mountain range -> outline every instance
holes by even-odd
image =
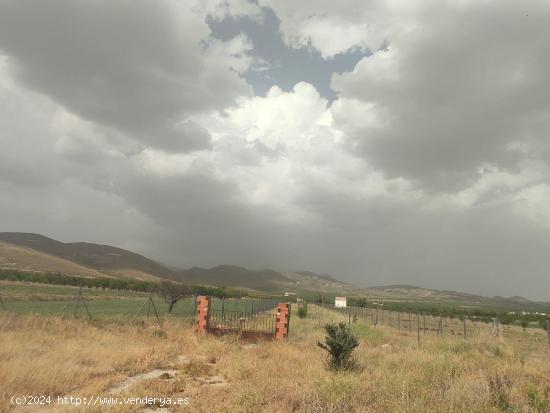
[[[139,254],[123,249],[111,246],[84,242],[64,243],[39,234],[12,232],[0,232],[0,269],[16,269],[30,271],[58,272],[63,274],[96,277],[113,277],[130,278],[148,281],[159,281],[163,279],[175,280],[191,284],[199,284],[277,292],[293,289],[324,292],[338,292],[351,291],[353,286],[337,280],[328,275],[320,275],[309,271],[283,272],[268,269],[254,270],[232,265],[221,265],[211,268],[194,267],[187,269],[173,269]]]
[[[297,293],[312,292],[324,294],[356,296],[360,295],[390,301],[410,301],[430,303],[444,303],[466,307],[496,307],[516,310],[525,309],[550,311],[550,303],[537,303],[521,297],[484,297],[479,295],[452,291],[444,291],[407,285],[392,285],[366,288],[362,288],[340,281],[329,275],[305,271],[282,272],[271,269],[251,270],[243,267],[231,265],[221,265],[210,268],[193,267],[188,269],[171,268],[134,252],[112,246],[83,242],[64,243],[39,234],[15,232],[0,232],[0,269],[14,269],[26,271],[51,272],[89,277],[106,277],[129,278],[147,281],[159,281],[166,279],[185,283],[237,288],[275,293],[290,292]]]

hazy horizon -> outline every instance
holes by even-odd
[[[0,231],[35,232],[65,242],[84,241],[123,247],[171,266],[183,267],[224,265],[322,272],[359,286],[401,284],[495,296],[519,296],[550,302],[550,3],[533,1],[435,1],[344,2],[272,0],[145,1],[138,6],[127,0],[112,2],[0,0]]]
[[[447,289],[443,287],[437,288],[433,286],[427,285],[396,283],[389,282],[384,284],[376,284],[376,285],[361,283],[354,283],[344,280],[336,274],[330,274],[322,272],[317,272],[304,268],[265,267],[247,267],[237,263],[221,263],[202,266],[194,265],[184,267],[176,265],[171,265],[158,259],[153,256],[145,256],[145,257],[172,270],[179,271],[183,271],[194,268],[201,268],[212,269],[223,266],[229,266],[243,268],[252,271],[270,270],[283,273],[288,272],[292,272],[296,273],[303,272],[309,272],[324,276],[329,276],[333,278],[337,281],[345,282],[360,288],[372,288],[397,286],[418,288],[423,289],[431,289],[441,291],[447,291],[470,294],[478,295],[486,297],[496,297],[501,295],[488,293],[484,294],[476,291],[465,289],[457,290]],[[21,234],[39,235],[58,241],[65,243],[91,243],[86,240],[74,240],[64,241],[52,238],[44,234],[40,234],[29,232]],[[528,297],[519,296],[537,302],[543,302],[550,303],[550,300],[539,300]],[[512,298],[520,295],[516,294],[517,295],[501,296],[505,298]],[[107,244],[98,242],[92,244],[103,245]],[[114,247],[121,248],[120,246],[111,245]],[[0,234],[5,233],[5,231],[0,231]],[[140,253],[137,251],[129,251],[136,253]]]

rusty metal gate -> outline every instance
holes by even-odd
[[[270,340],[275,337],[276,327],[276,314],[272,313],[255,313],[239,311],[229,311],[222,309],[211,309],[209,312],[208,327],[208,332],[215,335],[235,334],[244,339],[263,339]]]

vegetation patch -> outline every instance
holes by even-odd
[[[324,343],[318,342],[318,346],[322,348],[328,352],[329,356],[328,364],[331,370],[337,371],[348,370],[355,368],[356,364],[352,357],[352,353],[359,344],[358,339],[344,323],[337,324],[327,324],[325,327],[325,332],[326,334]]]

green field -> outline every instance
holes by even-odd
[[[0,282],[0,295],[17,298],[27,299],[33,296],[48,298],[58,296],[67,297],[74,296],[78,291],[78,287],[61,285],[37,284],[13,282]],[[146,297],[146,293],[121,290],[106,290],[91,288],[82,288],[83,293],[86,297],[91,299],[109,297],[115,298],[124,297]]]
[[[78,292],[78,287],[37,284],[30,284],[5,282],[0,284],[0,296],[7,310],[14,313],[21,314],[33,313],[51,315],[61,315],[74,316],[76,308],[75,302],[71,302]],[[139,318],[147,317],[147,305],[143,306],[147,302],[148,294],[137,292],[82,288],[82,294],[92,317],[115,317],[130,318],[135,316],[143,305]],[[213,299],[213,309],[221,309],[223,303],[225,311],[258,311],[260,300],[250,299]],[[193,297],[187,297],[177,302],[174,306],[172,312],[172,316],[193,319],[195,312],[195,303]],[[169,306],[160,296],[153,296],[153,301],[159,316],[165,315]],[[77,316],[87,316],[85,307],[81,302],[78,309]],[[154,308],[150,307],[150,317],[154,316]],[[262,300],[262,305],[266,307],[266,302]]]

